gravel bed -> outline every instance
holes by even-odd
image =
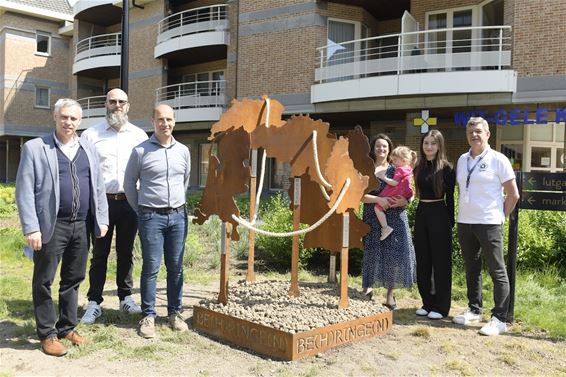
[[[338,285],[329,283],[299,283],[300,297],[289,296],[290,282],[280,281],[263,281],[250,283],[243,280],[229,285],[228,302],[225,306],[217,301],[217,295],[208,299],[200,300],[199,306],[221,313],[291,333],[303,332],[330,325],[357,319],[389,311],[386,307],[369,299],[353,288],[348,288],[349,307],[345,309],[338,309],[340,294]]]

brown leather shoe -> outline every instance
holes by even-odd
[[[44,353],[51,356],[55,356],[59,357],[67,354],[67,350],[57,337],[54,336],[41,340],[41,348]]]
[[[70,332],[63,338],[69,340],[73,345],[77,345],[78,346],[85,344],[87,341],[85,337],[81,336],[78,332],[74,330]]]

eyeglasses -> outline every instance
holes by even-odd
[[[115,105],[119,104],[120,105],[124,105],[128,103],[128,101],[126,100],[117,100],[111,99],[107,102],[111,105]]]

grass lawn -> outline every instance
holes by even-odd
[[[566,283],[555,268],[542,271],[518,271],[516,284],[515,313],[515,321],[519,324],[522,331],[543,331],[554,337],[566,339]],[[1,228],[0,233],[0,321],[10,321],[17,325],[20,333],[15,336],[28,336],[34,334],[34,319],[31,300],[31,282],[33,263],[23,255],[24,238],[18,228]],[[213,238],[210,245],[199,245],[197,255],[192,255],[185,274],[188,284],[213,284],[219,279],[218,252],[210,251],[216,242]],[[465,277],[462,270],[455,269],[453,279],[453,304],[466,307]],[[487,309],[492,306],[492,284],[488,275],[484,274],[484,305]],[[258,273],[258,279],[290,279],[290,275],[272,271]],[[318,281],[325,280],[325,276],[315,275],[303,270],[299,277],[301,281]],[[418,299],[417,288],[401,289],[395,293],[400,297],[407,296]],[[362,278],[358,276],[349,278],[349,285],[360,288]],[[108,281],[114,280],[115,260],[110,260]],[[142,263],[136,263],[134,282],[138,281]],[[113,335],[106,330],[96,336],[106,337],[111,344]],[[194,238],[189,238],[187,247],[193,247],[199,242]],[[81,293],[87,292],[88,286],[88,278],[81,286]],[[57,279],[51,291],[58,292]],[[174,334],[170,334],[172,344],[176,341]],[[164,279],[165,275],[163,270],[159,278]],[[139,259],[139,249],[135,252]],[[235,280],[242,276],[234,276]],[[196,233],[196,227],[191,228]]]

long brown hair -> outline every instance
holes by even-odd
[[[432,161],[432,184],[434,192],[437,197],[442,197],[445,192],[444,178],[443,169],[447,166],[452,167],[446,157],[445,145],[444,138],[441,132],[435,129],[431,129],[422,136],[420,146],[420,156],[414,171],[415,183],[418,183],[417,178],[420,172],[421,172],[427,167],[427,159],[423,149],[423,145],[425,137],[433,137],[438,145],[438,150],[436,155]],[[415,184],[418,196],[419,194],[419,189],[418,184]]]
[[[386,141],[388,145],[388,154],[386,158],[387,161],[391,160],[390,159],[390,155],[393,149],[393,144],[390,138],[386,135],[382,133],[378,133],[373,139],[370,144],[370,150],[369,155],[373,160],[375,163],[375,145],[378,139],[382,139]]]

